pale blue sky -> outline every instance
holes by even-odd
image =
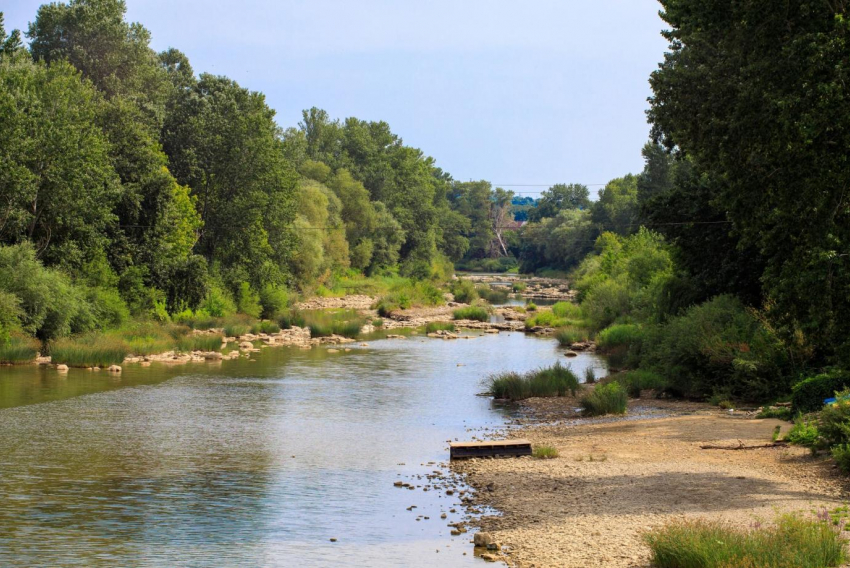
[[[315,105],[335,116],[387,121],[406,143],[421,148],[457,179],[484,179],[503,184],[599,183],[643,168],[640,150],[649,135],[644,112],[650,92],[647,80],[666,50],[657,0],[425,0],[302,0],[128,0],[128,19],[141,22],[152,32],[154,49],[176,47],[188,55],[195,70],[227,75],[250,89],[264,91],[282,126],[295,126],[303,109]],[[3,7],[7,28],[27,28],[41,0],[14,0]],[[542,187],[511,187],[518,192],[538,192]]]

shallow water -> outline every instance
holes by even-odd
[[[461,507],[445,521],[438,517],[459,502],[441,492],[399,489],[392,482],[431,472],[448,457],[447,440],[470,438],[469,429],[502,427],[508,415],[479,394],[486,374],[503,370],[526,370],[564,358],[554,340],[504,332],[468,340],[446,341],[414,336],[406,340],[374,340],[347,353],[281,348],[264,349],[253,361],[243,360],[169,367],[127,365],[120,376],[73,369],[67,374],[33,366],[0,369],[0,565],[43,566],[472,566],[474,562],[468,534],[452,538],[446,523],[461,520]],[[601,360],[584,354],[568,361],[581,377],[586,366],[605,368]]]

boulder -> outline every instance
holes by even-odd
[[[69,369],[69,367],[65,364],[59,364],[55,367],[57,371],[68,371]]]
[[[108,371],[114,373],[121,373],[122,371],[122,367],[118,365],[112,365],[108,367]]]
[[[217,352],[208,352],[204,354],[204,358],[207,360],[221,360],[223,359],[223,355],[221,353]]]
[[[494,540],[491,534],[484,532],[480,532],[475,534],[473,538],[473,542],[475,547],[486,547],[490,544],[494,542]]]
[[[569,358],[577,357],[578,355],[578,353],[574,351],[570,350],[565,353],[565,356]]]
[[[488,562],[496,562],[498,559],[496,555],[490,554],[482,554],[481,557],[484,560]]]
[[[249,341],[242,341],[240,344],[240,349],[245,350],[251,350],[254,348],[252,343]]]

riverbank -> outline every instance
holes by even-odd
[[[704,445],[734,446],[767,444],[778,425],[784,434],[791,426],[788,422],[733,417],[708,405],[641,399],[630,401],[629,415],[638,417],[605,421],[575,419],[575,400],[530,400],[522,406],[520,425],[506,432],[509,438],[528,438],[533,444],[557,447],[560,457],[547,460],[528,458],[497,460],[472,460],[453,465],[454,471],[465,474],[470,485],[477,489],[472,507],[492,507],[502,513],[477,520],[479,531],[490,533],[503,547],[502,557],[508,564],[522,568],[565,567],[649,567],[649,551],[641,539],[642,533],[671,521],[693,518],[721,520],[743,527],[773,519],[778,512],[833,509],[847,502],[850,486],[827,459],[812,457],[804,447],[778,447],[748,450],[700,449]],[[563,418],[558,424],[550,422],[556,416]],[[668,417],[657,418],[659,412],[667,413]]]

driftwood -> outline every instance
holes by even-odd
[[[743,450],[767,448],[780,447],[785,447],[789,443],[781,440],[766,444],[746,446],[739,440],[739,446],[728,446],[706,445],[700,446],[700,449],[732,450]]]

